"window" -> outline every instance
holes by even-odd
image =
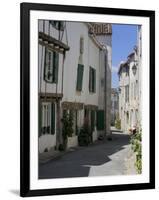
[[[89,70],[89,91],[92,92],[96,92],[96,70],[94,68],[90,67]]]
[[[55,104],[50,102],[41,102],[43,103],[39,104],[39,136],[46,134],[54,134],[55,132]]]
[[[126,85],[125,88],[125,102],[129,102],[129,85]]]
[[[46,47],[45,55],[45,59],[44,74],[44,80],[49,83],[57,83],[58,79],[58,72],[59,58],[59,54],[56,52],[52,51],[47,48]]]
[[[126,76],[129,76],[129,66],[127,65],[125,69],[126,71]]]
[[[84,116],[86,119],[89,115],[89,110],[88,109],[84,109]]]
[[[118,108],[118,101],[114,101],[114,109],[117,110]]]
[[[63,31],[64,29],[64,21],[55,21],[51,20],[50,23],[52,26],[58,30]]]
[[[136,80],[135,89],[135,98],[134,96],[135,100],[138,96],[138,80]]]
[[[77,79],[76,90],[78,91],[82,91],[82,87],[83,77],[84,65],[78,64],[77,75]]]
[[[83,54],[84,50],[84,38],[82,36],[80,39],[80,54]]]
[[[91,109],[85,109],[84,112],[84,118],[85,116],[84,121],[85,119],[84,123],[88,123],[91,129],[91,133],[92,132],[95,130],[96,122],[96,111]]]
[[[126,121],[128,125],[129,123],[129,112],[127,112],[126,115]]]

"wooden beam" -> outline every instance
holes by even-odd
[[[41,93],[40,92],[39,97],[43,99],[44,98],[49,99],[53,99],[54,97],[54,99],[58,98],[62,98],[63,96],[63,94],[61,93]]]
[[[46,40],[48,43],[49,44],[53,44],[55,46],[59,46],[59,48],[61,48],[65,50],[66,51],[67,51],[71,48],[69,46],[58,40],[54,38],[49,35],[46,34],[42,32],[39,32],[39,37],[40,41],[41,39],[45,42]]]
[[[98,108],[98,106],[97,105],[87,104],[89,105],[85,105],[84,108],[86,109],[93,110],[97,110]]]
[[[63,54],[64,50],[65,49],[61,50],[61,49],[62,48],[58,49],[53,46],[53,44],[48,44],[43,41],[40,41],[39,39],[39,44],[46,47],[52,51],[55,51],[59,53]]]
[[[83,109],[84,104],[79,102],[70,102],[64,101],[66,102],[62,102],[62,108],[65,109],[75,110],[79,110]]]

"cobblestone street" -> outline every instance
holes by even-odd
[[[87,147],[80,147],[67,153],[62,156],[40,165],[39,170],[39,178],[43,179],[48,178],[55,178],[78,177],[99,176],[112,175],[135,174],[134,163],[133,157],[130,146],[129,141],[130,138],[129,135],[118,132],[113,132],[111,141],[106,140],[102,141],[98,141],[94,144]]]

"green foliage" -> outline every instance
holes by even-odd
[[[61,149],[66,149],[67,145],[67,143],[68,137],[72,137],[73,131],[73,116],[72,112],[69,112],[69,113],[66,111],[64,111],[62,120],[63,124],[62,134],[63,136],[63,144],[60,144],[64,146],[62,147],[61,145]]]
[[[121,121],[118,117],[115,122],[115,126],[117,129],[121,129]]]
[[[136,161],[135,165],[139,174],[143,173],[142,172],[142,155],[138,154],[136,156]]]
[[[91,127],[89,125],[88,120],[87,122],[86,118],[83,126],[80,130],[78,137],[78,142],[80,146],[88,146],[91,142],[92,144],[92,136]]]
[[[136,156],[136,160],[135,165],[139,174],[142,173],[142,134],[141,136],[142,132],[141,130],[139,131],[137,131],[136,134],[132,135],[130,142],[131,142],[133,151],[135,152]]]

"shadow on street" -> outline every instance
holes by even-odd
[[[98,166],[106,163],[112,160],[108,157],[111,155],[124,149],[125,148],[124,146],[129,144],[129,142],[130,136],[128,135],[117,132],[113,132],[115,133],[112,133],[112,140],[110,141],[106,140],[106,139],[102,141],[96,141],[98,142],[87,147],[80,147],[76,150],[72,152],[67,153],[63,156],[58,158],[59,159],[49,161],[48,163],[42,164],[39,165],[39,178],[41,179],[56,178],[79,177],[88,177],[91,166]]]

